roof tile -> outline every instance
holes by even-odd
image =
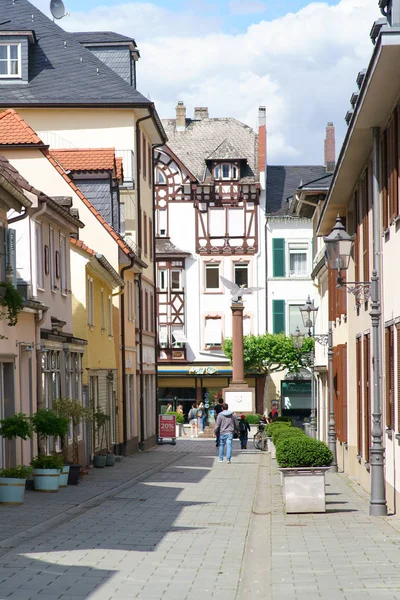
[[[20,116],[14,109],[7,109],[6,111],[0,114],[0,145],[23,145],[27,144],[38,145],[38,144],[42,145],[43,143],[36,133]]]
[[[115,159],[115,152],[114,148],[105,148],[87,149],[76,148],[72,149],[63,149],[51,150],[51,154],[60,165],[67,171],[73,171],[77,172],[88,171],[112,171],[116,168]]]

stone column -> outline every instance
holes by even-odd
[[[243,338],[243,315],[244,307],[242,302],[236,302],[231,304],[232,316],[232,378],[231,385],[238,385],[242,386],[247,385],[244,376],[244,361]]]

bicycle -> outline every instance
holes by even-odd
[[[253,444],[256,450],[266,451],[268,446],[268,439],[265,431],[265,427],[263,425],[259,425],[259,428],[257,432],[253,437]]]

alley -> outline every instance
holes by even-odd
[[[232,465],[218,463],[213,440],[178,441],[176,446],[164,445],[146,453],[127,458],[113,469],[94,470],[75,488],[69,487],[52,496],[28,491],[25,505],[17,508],[3,507],[0,514],[0,598],[20,600],[54,599],[61,600],[126,600],[134,598],[146,600],[176,600],[214,598],[225,600],[260,598],[277,600],[387,598],[400,599],[399,552],[400,522],[395,516],[376,520],[368,516],[368,497],[343,475],[329,475],[327,483],[328,513],[321,515],[284,515],[279,475],[268,454],[235,451]]]

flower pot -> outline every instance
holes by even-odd
[[[38,491],[50,493],[58,492],[59,486],[59,481],[60,469],[33,469],[34,485],[34,489]]]
[[[94,467],[99,468],[104,468],[106,465],[106,455],[95,455],[94,458]]]
[[[302,467],[300,468],[280,468],[279,470],[283,476],[283,491],[286,513],[315,513],[326,512],[325,493],[325,473],[331,467]]]
[[[25,479],[7,478],[0,478],[0,504],[17,505],[23,504],[24,500],[25,486]]]
[[[70,464],[72,465],[67,465],[69,466],[68,485],[77,485],[79,482],[79,478],[81,466],[80,464]]]
[[[59,487],[67,487],[69,475],[70,466],[68,465],[64,465],[61,470],[59,477]]]
[[[106,456],[106,466],[111,467],[109,466],[114,466],[115,462],[115,455],[113,454],[109,454],[107,455]]]

